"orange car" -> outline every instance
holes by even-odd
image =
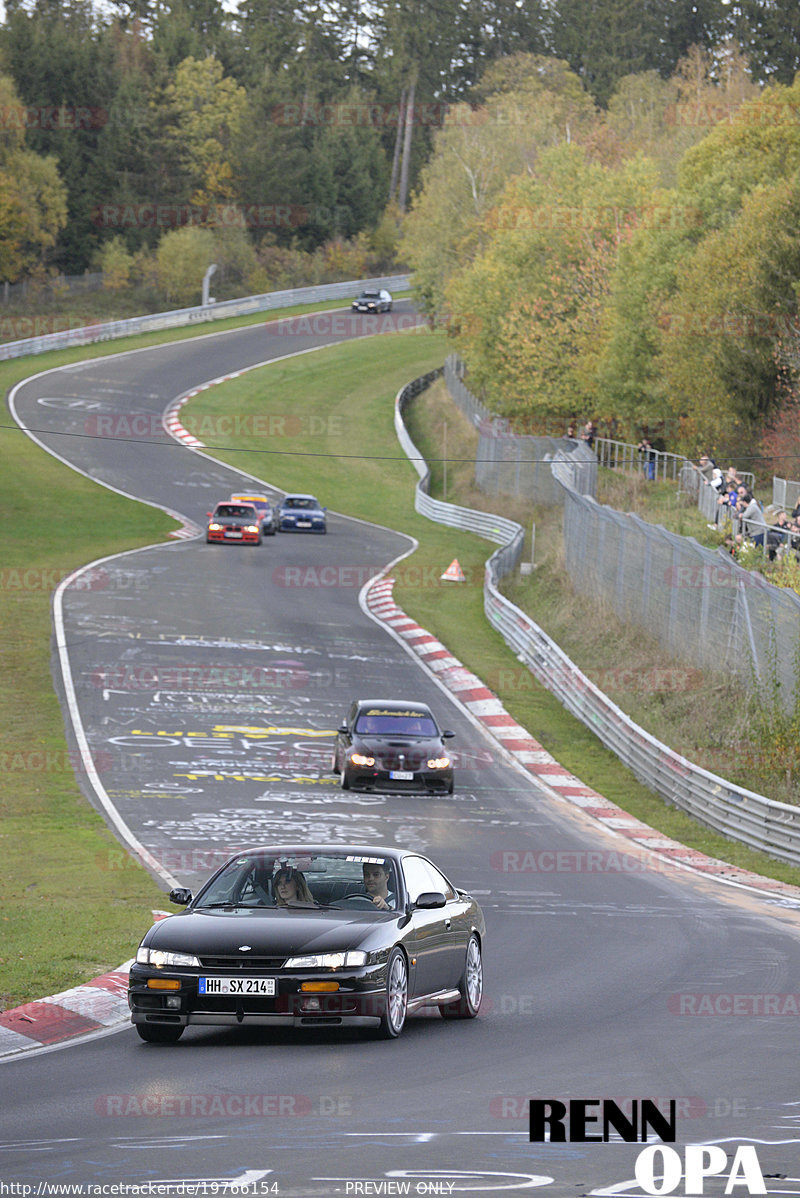
[[[236,503],[228,501],[217,504],[213,512],[207,513],[208,519],[206,538],[207,543],[216,543],[232,541],[260,545],[262,541],[261,525],[258,512],[252,504]]]

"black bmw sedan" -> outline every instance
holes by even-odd
[[[172,890],[170,900],[186,909],[155,924],[144,936],[130,971],[129,1003],[138,1035],[147,1042],[174,1043],[190,1025],[322,1027],[331,1025],[373,1029],[381,1038],[396,1038],[402,1032],[407,1015],[425,1007],[437,1007],[444,1018],[473,1018],[479,1011],[483,988],[482,955],[485,925],[479,905],[468,893],[457,889],[429,859],[408,850],[339,845],[335,846],[277,846],[246,850],[230,858],[194,896],[187,889]]]
[[[443,742],[455,733],[441,730],[427,704],[405,700],[362,700],[353,701],[337,734],[331,772],[338,774],[343,789],[379,789],[385,791],[417,791],[453,793],[454,783],[452,762]]]

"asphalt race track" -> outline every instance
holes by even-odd
[[[106,794],[165,875],[192,886],[237,847],[277,840],[355,840],[418,847],[479,898],[487,915],[486,994],[481,1016],[471,1023],[412,1016],[399,1042],[377,1042],[349,1033],[192,1028],[170,1048],[142,1043],[132,1028],[5,1061],[0,1069],[0,1183],[36,1187],[43,1183],[104,1187],[170,1183],[161,1193],[237,1193],[301,1196],[393,1193],[643,1195],[633,1169],[642,1143],[529,1143],[527,1099],[677,1100],[677,1153],[698,1142],[721,1145],[731,1166],[737,1145],[755,1145],[768,1194],[800,1194],[800,1090],[797,1054],[800,1001],[800,913],[796,906],[652,864],[622,868],[620,844],[586,818],[551,800],[501,756],[495,743],[357,603],[364,578],[409,548],[408,538],[336,515],[336,496],[318,496],[330,508],[328,536],[280,535],[255,548],[185,540],[116,557],[89,571],[63,594],[64,630],[78,713]],[[160,429],[161,413],[174,398],[209,379],[326,341],[310,332],[289,337],[257,326],[76,365],[31,379],[15,391],[15,413],[43,445],[96,479],[201,523],[211,502],[253,482],[178,445]],[[446,797],[343,794],[329,770],[333,732],[352,696],[419,696],[457,733],[456,794]],[[364,334],[363,318],[350,318],[329,341]],[[335,585],[293,585],[328,566]],[[100,867],[116,869],[125,888],[123,850]],[[728,1168],[701,1192],[724,1194]],[[142,417],[123,439],[119,416]],[[145,928],[131,928],[131,956]]]

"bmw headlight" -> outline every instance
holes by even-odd
[[[432,770],[439,769],[444,769],[450,766],[451,763],[449,758],[445,756],[439,758],[429,759],[427,763],[427,767]]]
[[[352,752],[350,755],[350,759],[353,764],[360,767],[371,767],[375,765],[375,758],[372,756],[361,754],[357,752]]]
[[[209,531],[218,531],[222,529],[222,525],[218,523],[210,523],[208,526]]]
[[[183,966],[200,968],[200,963],[197,957],[191,954],[154,949],[150,949],[141,945],[136,956],[137,963],[150,965],[157,968]]]
[[[289,969],[308,969],[312,968],[337,969],[359,967],[366,964],[367,954],[363,951],[349,951],[347,952],[330,953],[291,957],[286,960],[284,968]]]

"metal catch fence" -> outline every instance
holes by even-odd
[[[791,700],[798,679],[794,678],[800,625],[800,597],[769,584],[761,575],[742,569],[727,554],[717,553],[632,515],[622,515],[573,489],[563,463],[554,461],[552,469],[564,491],[564,536],[568,572],[578,592],[611,604],[621,619],[635,623],[656,634],[677,655],[709,668],[726,668],[745,685],[751,685],[754,674]],[[512,557],[508,569],[487,571],[484,587],[485,614],[536,678],[609,747],[645,785],[708,827],[793,865],[800,865],[800,807],[771,800],[697,766],[639,727],[594,685],[532,619],[498,590],[499,579],[517,563]]]
[[[581,493],[595,494],[597,482],[597,459],[582,441],[550,437],[514,434],[507,420],[492,415],[468,389],[463,382],[463,365],[455,354],[447,358],[444,370],[445,380],[452,399],[478,430],[479,438],[475,475],[477,486],[487,494],[509,493],[529,499],[533,502],[551,505],[563,502],[561,488],[555,480],[551,466],[553,460],[569,464],[571,485]]]

